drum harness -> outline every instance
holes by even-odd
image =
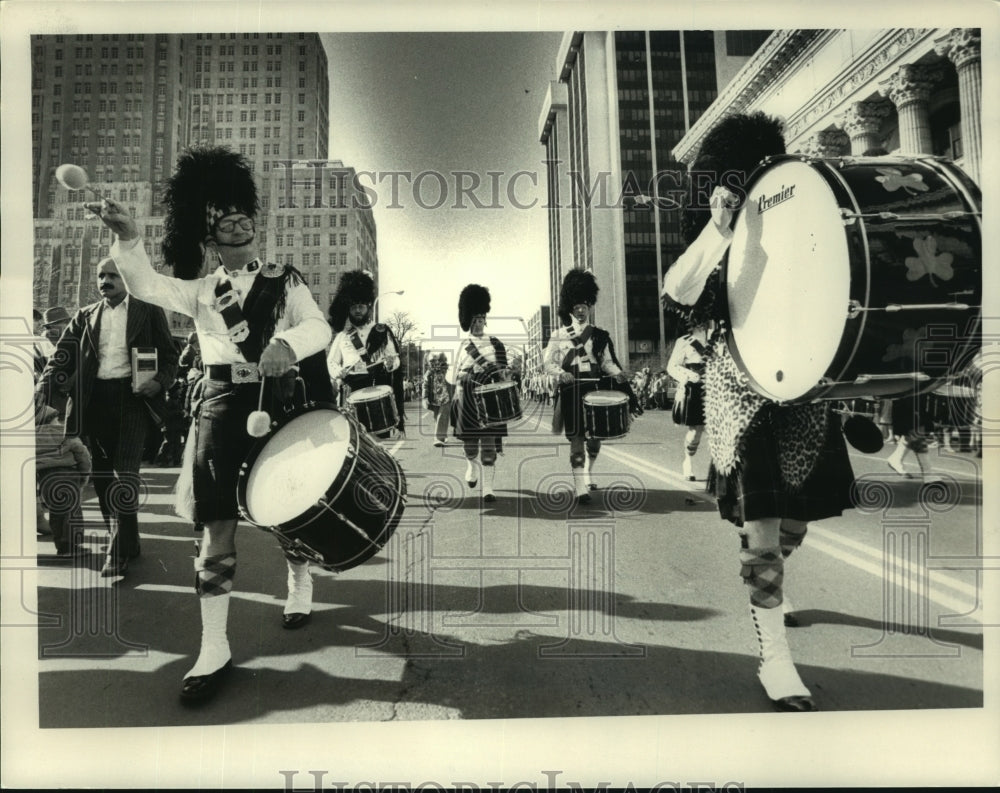
[[[223,318],[232,341],[246,360],[247,364],[233,364],[232,383],[262,382],[255,365],[260,361],[266,332],[273,329],[275,320],[274,311],[280,304],[282,308],[287,274],[298,277],[298,273],[272,264],[262,265],[256,259],[245,268],[251,273],[260,269],[259,277],[255,278],[241,308],[230,278],[223,278],[215,287],[215,308]],[[294,376],[278,378],[283,395],[286,399],[291,397],[295,381],[301,381],[305,397],[307,381],[320,399],[328,398],[323,387],[315,388],[324,377],[328,380],[324,355],[322,351],[293,364],[291,371]]]
[[[492,364],[486,360],[474,343],[470,340],[465,348],[465,351],[475,363],[484,370],[484,374],[489,372],[491,365],[500,368],[506,368],[507,364],[506,352],[504,347],[496,337],[490,336],[489,340],[494,349],[496,359],[496,363]],[[471,403],[474,407],[477,421],[482,427],[486,425],[481,417],[479,407],[474,398]]]

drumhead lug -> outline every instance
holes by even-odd
[[[842,208],[841,213],[842,224],[846,227],[854,225],[858,219],[858,215],[850,210]]]
[[[848,304],[847,319],[856,319],[864,310],[860,302],[855,299],[851,299]]]

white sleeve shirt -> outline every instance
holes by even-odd
[[[348,322],[346,329],[336,334],[328,354],[327,364],[331,377],[335,379],[354,374],[365,374],[369,371],[350,337],[350,331],[355,327]],[[388,373],[396,370],[400,364],[399,352],[391,338],[387,337],[386,344],[380,349],[373,352],[368,360],[370,364],[383,363]],[[357,329],[362,349],[366,349],[367,339],[375,324],[371,322]]]
[[[113,308],[106,301],[100,309],[100,325],[98,339],[98,363],[97,380],[107,380],[125,378],[131,375],[130,351],[127,346],[127,337],[126,333],[129,302],[128,295]]]
[[[664,278],[661,294],[668,296],[678,303],[688,306],[694,305],[700,297],[709,276],[719,263],[731,243],[733,234],[732,230],[720,231],[713,222],[709,222],[696,239],[681,255],[668,270]]]
[[[123,242],[117,239],[110,250],[129,293],[142,300],[191,317],[194,321],[200,344],[202,359],[205,365],[241,363],[246,360],[236,343],[232,341],[222,314],[215,307],[215,288],[226,276],[230,280],[241,307],[256,277],[265,277],[258,272],[227,275],[223,267],[199,279],[185,280],[165,275],[154,270],[139,238]],[[305,284],[299,283],[287,288],[284,313],[276,322],[273,338],[285,341],[291,348],[297,361],[325,349],[329,345],[332,333],[329,325]]]
[[[574,343],[566,326],[559,326],[552,334],[544,354],[543,363],[546,372],[555,376],[562,374],[564,370],[562,366],[567,354],[574,349]],[[605,375],[614,376],[622,371],[612,360],[606,349],[600,360],[595,357],[592,335],[584,344],[588,366],[576,367],[577,373],[584,377],[595,376],[598,369]],[[585,330],[589,323],[581,325],[575,319],[571,319],[574,334],[578,336]]]

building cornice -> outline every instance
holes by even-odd
[[[824,86],[791,117],[784,119],[786,140],[789,144],[815,131],[812,127],[851,100],[863,101],[878,90],[878,80],[905,55],[910,63],[924,53],[913,53],[924,43],[928,52],[934,51],[934,38],[940,35],[940,29],[923,28],[919,29],[888,29],[862,53],[848,64],[847,69]],[[774,85],[787,69],[806,49],[843,32],[838,29],[776,31],[723,89],[715,101],[672,151],[677,161],[690,162],[696,154],[705,135],[725,115],[747,111],[762,94]]]
[[[722,117],[746,111],[751,103],[791,65],[803,50],[821,34],[820,30],[799,29],[775,31],[722,90],[707,111],[700,117],[671,152],[678,162],[690,162],[696,154],[705,135]]]
[[[879,91],[878,84],[879,78],[905,54],[910,62],[915,58],[913,51],[922,41],[927,43],[929,52],[933,49],[933,36],[940,29],[888,29],[869,48],[850,63],[845,71],[838,74],[793,116],[785,120],[785,140],[790,143],[806,134],[810,127],[850,100],[857,92],[866,92],[861,96],[853,97],[859,100],[867,100],[871,94]],[[834,122],[832,116],[829,121]]]

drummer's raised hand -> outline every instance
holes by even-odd
[[[261,374],[266,377],[279,377],[289,370],[295,363],[295,355],[288,343],[278,339],[272,339],[270,343],[263,351],[258,367]]]
[[[721,186],[717,186],[710,197],[710,205],[712,221],[720,232],[727,235],[730,230],[734,210],[738,205],[738,197],[731,191]]]
[[[139,236],[136,222],[122,206],[112,199],[104,199],[100,202],[84,202],[84,207],[96,215],[123,242],[137,238]]]

